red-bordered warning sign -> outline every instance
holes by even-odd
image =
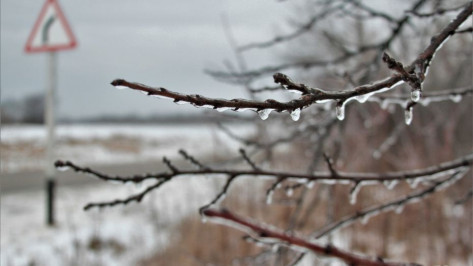
[[[29,36],[24,50],[28,53],[49,51],[53,51],[69,49],[76,47],[77,43],[76,39],[57,1],[55,0],[46,0],[46,1],[41,10],[38,18],[35,23],[32,31]]]

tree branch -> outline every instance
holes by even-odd
[[[272,109],[278,112],[286,111],[290,113],[296,112],[317,102],[328,100],[335,100],[339,102],[343,108],[343,103],[354,97],[367,95],[384,91],[397,85],[403,79],[403,75],[398,74],[394,74],[387,78],[373,83],[356,87],[351,90],[333,92],[310,88],[303,84],[297,84],[284,74],[277,73],[273,76],[275,82],[288,87],[292,90],[297,90],[302,92],[303,94],[300,98],[286,102],[282,102],[271,99],[264,101],[254,101],[242,99],[234,99],[230,100],[210,98],[199,95],[186,95],[171,91],[164,88],[155,88],[121,79],[114,80],[111,84],[114,86],[124,86],[136,90],[144,92],[148,95],[153,96],[158,96],[170,98],[177,102],[186,102],[199,107],[207,107],[222,110],[231,109],[235,111],[242,110],[248,110],[259,111],[268,109]],[[455,31],[472,13],[472,5],[468,4],[458,16],[437,35],[433,37],[430,43],[418,57],[409,65],[403,68],[405,72],[414,74],[423,81],[431,62],[436,52],[443,44]]]
[[[225,175],[230,177],[224,187],[224,193],[231,183],[238,176],[246,176],[269,177],[277,178],[277,180],[267,192],[267,197],[271,198],[272,191],[277,188],[278,184],[287,179],[305,180],[306,182],[326,180],[331,182],[352,182],[361,184],[361,182],[386,182],[400,180],[416,180],[418,182],[435,179],[441,176],[450,174],[464,167],[470,167],[473,163],[473,153],[459,159],[443,163],[439,165],[417,170],[381,173],[350,173],[336,172],[336,177],[332,172],[324,173],[304,174],[298,173],[261,170],[225,170],[205,168],[194,170],[181,170],[176,168],[169,172],[141,175],[136,175],[128,177],[110,176],[88,168],[84,168],[67,161],[56,161],[55,166],[60,169],[71,169],[75,171],[90,174],[104,181],[114,181],[139,183],[149,179],[156,179],[157,183],[149,187],[141,193],[129,197],[123,200],[117,200],[110,202],[89,204],[85,208],[97,207],[114,206],[118,204],[126,204],[131,201],[140,201],[146,194],[178,176],[201,175]]]
[[[288,246],[289,248],[297,250],[300,248],[313,252],[320,255],[334,257],[342,260],[350,265],[379,266],[396,266],[419,265],[412,263],[407,263],[385,262],[383,260],[375,259],[351,253],[343,250],[331,245],[322,246],[322,245],[300,238],[294,235],[290,235],[269,227],[260,225],[254,222],[235,215],[227,210],[220,210],[208,209],[203,211],[204,215],[216,223],[222,223],[227,226],[233,226],[237,229],[248,233],[255,236],[256,239],[272,239]]]

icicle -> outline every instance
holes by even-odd
[[[271,114],[272,109],[265,109],[258,111],[258,113],[259,117],[263,120],[266,120],[269,116],[270,112]],[[292,117],[292,114],[291,115]]]
[[[370,216],[366,214],[361,218],[361,224],[366,225],[368,222],[370,218]]]
[[[115,88],[121,90],[129,88],[128,87],[121,85],[114,85]]]
[[[402,204],[400,205],[398,205],[395,210],[396,215],[397,214],[401,214],[402,213],[404,209],[404,205]]]
[[[386,187],[387,189],[391,190],[398,184],[398,180],[387,180],[383,181],[383,183]]]
[[[361,188],[360,183],[360,182],[355,183],[355,184],[350,191],[350,204],[352,205],[356,204],[357,196],[357,195]]]
[[[388,107],[390,103],[390,101],[386,99],[382,100],[381,104],[381,108],[384,110],[386,110]]]
[[[413,117],[413,113],[412,108],[409,108],[405,110],[405,121],[406,125],[410,125],[412,121]]]
[[[457,95],[450,95],[449,98],[450,100],[456,103],[460,102],[462,100],[462,96],[459,94],[455,94]]]
[[[379,150],[375,150],[372,155],[374,159],[380,159],[381,155],[381,152]]]
[[[312,189],[314,187],[315,181],[311,180],[311,181],[306,182],[306,186],[308,189]]]
[[[298,109],[293,110],[290,114],[292,120],[294,121],[298,121],[300,117],[301,109],[298,108]]]
[[[63,172],[68,170],[72,168],[68,166],[59,166],[61,167],[57,167],[55,168],[59,171],[62,171]]]
[[[271,203],[272,205],[272,199],[274,191],[272,190],[268,192],[266,196],[266,204],[270,205]]]
[[[216,109],[218,112],[223,112],[231,109],[233,108],[227,107],[220,107]]]
[[[412,178],[410,179],[406,179],[406,181],[412,189],[415,189],[422,179],[423,178]]]
[[[178,105],[188,104],[187,103],[189,102],[181,101],[177,100],[177,102],[175,99],[174,103]]]
[[[419,78],[423,75],[421,66],[419,64],[415,64],[414,71],[417,78]]]
[[[358,102],[363,103],[364,103],[368,100],[371,95],[369,94],[364,94],[362,95],[356,96],[355,98]]]
[[[415,89],[411,91],[411,100],[414,102],[418,102],[420,100],[421,96],[421,91],[419,89]]]
[[[250,110],[256,110],[253,108],[233,108],[234,111],[238,112],[242,112]]]
[[[302,91],[298,90],[288,90],[289,92],[297,94],[302,94]]]
[[[345,116],[345,107],[344,103],[337,103],[336,108],[336,116],[338,120],[343,120]]]
[[[293,188],[291,187],[290,187],[286,189],[286,194],[288,197],[292,197],[294,192]]]
[[[201,221],[202,223],[206,223],[208,221],[207,217],[203,214],[201,214]]]
[[[165,96],[154,94],[146,93],[147,95],[161,99],[170,99],[170,98]]]

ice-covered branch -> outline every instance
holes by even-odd
[[[198,107],[206,107],[222,111],[230,109],[234,111],[243,110],[252,110],[258,112],[264,112],[263,117],[266,117],[272,109],[278,112],[285,111],[291,113],[291,117],[295,120],[299,120],[299,114],[302,109],[318,102],[329,100],[337,101],[337,117],[343,120],[345,103],[351,99],[357,97],[364,100],[373,94],[381,92],[394,87],[407,78],[410,83],[410,76],[415,75],[416,79],[415,84],[420,85],[418,81],[423,81],[433,58],[436,52],[455,31],[472,13],[472,5],[467,5],[461,13],[437,35],[433,37],[430,43],[424,50],[410,65],[400,68],[398,68],[396,63],[390,64],[402,73],[396,73],[385,79],[369,84],[358,86],[351,90],[335,91],[327,91],[308,87],[304,84],[295,83],[288,76],[281,73],[273,74],[274,82],[286,87],[291,90],[299,91],[303,94],[299,98],[287,102],[283,102],[270,99],[263,101],[257,101],[241,99],[231,99],[231,100],[211,98],[198,95],[189,95],[177,93],[164,88],[154,88],[138,83],[131,82],[121,79],[114,80],[111,84],[117,87],[126,87],[146,93],[148,95],[169,98],[176,102],[189,103]],[[412,98],[414,102],[420,100],[420,90],[413,90]]]
[[[461,101],[464,96],[473,96],[473,87],[471,86],[469,87],[460,88],[449,90],[440,90],[428,92],[423,92],[422,97],[418,102],[425,106],[432,102],[448,101],[452,101],[456,103]],[[369,98],[368,101],[379,102],[384,108],[388,104],[399,104],[405,106],[407,101],[409,101],[412,95],[376,95]]]
[[[206,209],[202,212],[211,221],[222,224],[226,226],[233,227],[241,231],[246,232],[251,235],[256,239],[270,240],[279,242],[287,246],[292,249],[299,250],[301,249],[309,251],[319,255],[337,258],[345,262],[349,265],[384,266],[418,265],[419,264],[392,262],[386,262],[379,258],[373,258],[352,253],[338,248],[332,245],[323,245],[298,237],[293,234],[287,234],[268,226],[264,226],[248,219],[243,218],[234,214],[227,210]]]
[[[95,207],[100,207],[98,208],[107,207],[112,207],[118,205],[126,205],[131,202],[135,201],[139,203],[147,194],[156,189],[160,187],[167,182],[171,180],[171,178],[167,178],[158,181],[153,185],[149,186],[144,190],[141,192],[137,194],[132,195],[123,199],[117,199],[112,201],[108,201],[96,203],[91,203],[87,204],[84,208],[84,210],[88,210]]]
[[[344,218],[334,223],[328,225],[324,228],[314,234],[313,237],[318,239],[324,236],[351,224],[361,219],[362,223],[367,223],[370,218],[384,212],[393,211],[400,213],[406,205],[418,202],[424,198],[432,194],[453,184],[464,176],[468,169],[459,169],[448,178],[441,181],[432,181],[434,185],[415,193],[410,194],[402,198],[385,203],[378,206],[367,208],[352,215]],[[389,182],[386,186],[390,186]]]
[[[295,172],[276,171],[266,170],[242,170],[212,169],[206,168],[202,169],[190,170],[175,169],[178,171],[169,172],[151,173],[143,175],[136,175],[127,177],[123,176],[110,176],[91,169],[87,167],[81,167],[69,161],[57,161],[55,164],[58,169],[64,170],[68,169],[89,174],[99,179],[106,181],[132,182],[137,183],[151,179],[168,179],[176,176],[203,175],[221,175],[271,177],[281,178],[281,177],[299,180],[317,181],[322,180],[330,180],[335,179],[338,181],[360,182],[369,181],[378,181],[378,182],[424,178],[438,174],[447,174],[459,168],[466,167],[470,167],[473,163],[473,153],[455,160],[446,162],[426,168],[408,171],[404,171],[380,173],[350,173],[338,171],[336,177],[330,172],[316,172],[312,174],[299,173]]]
[[[435,180],[442,176],[450,174],[466,167],[470,167],[473,163],[473,154],[458,159],[423,169],[407,171],[380,173],[364,173],[324,172],[309,174],[305,174],[293,172],[275,171],[258,169],[244,170],[240,170],[212,169],[205,166],[195,170],[185,170],[179,169],[173,166],[170,172],[164,172],[152,174],[129,176],[131,177],[110,176],[91,169],[86,167],[81,167],[69,161],[57,161],[55,165],[58,169],[65,170],[70,168],[75,171],[92,175],[99,179],[106,181],[114,181],[139,183],[145,180],[153,179],[157,180],[157,183],[147,188],[141,193],[134,195],[123,200],[116,200],[111,202],[88,204],[87,209],[97,206],[101,207],[106,206],[113,206],[119,204],[125,204],[131,201],[139,201],[148,193],[176,177],[181,176],[203,175],[210,176],[219,176],[224,175],[228,177],[227,182],[223,189],[225,193],[231,183],[236,177],[243,176],[247,176],[276,178],[277,180],[266,194],[270,201],[272,194],[279,184],[287,179],[303,181],[307,183],[318,181],[326,181],[331,183],[335,183],[339,182],[344,183],[348,182],[357,184],[361,188],[362,185],[372,182],[396,182],[403,180],[416,183],[427,180]],[[216,201],[222,196],[218,196]]]
[[[266,110],[274,110],[278,112],[290,112],[293,119],[298,121],[300,110],[309,106],[319,101],[334,100],[338,101],[343,106],[344,102],[353,97],[362,96],[396,86],[401,79],[401,75],[394,75],[384,80],[378,81],[372,84],[359,86],[351,90],[333,92],[310,88],[303,84],[297,84],[291,81],[291,79],[285,75],[277,72],[274,76],[275,82],[289,87],[293,90],[303,91],[307,93],[298,98],[287,102],[283,102],[270,99],[263,101],[256,101],[241,99],[231,99],[231,100],[211,98],[198,95],[187,95],[174,92],[164,88],[154,88],[138,83],[131,82],[121,79],[114,80],[111,84],[114,86],[124,86],[136,90],[141,91],[151,96],[159,96],[169,98],[176,102],[189,103],[198,107],[206,107],[222,111],[230,109],[234,111],[250,110],[258,112]]]

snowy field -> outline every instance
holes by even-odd
[[[33,191],[9,193],[1,193],[1,266],[32,265],[135,265],[141,260],[165,248],[170,239],[173,225],[189,215],[197,215],[197,209],[212,199],[215,194],[213,190],[225,180],[210,180],[203,177],[190,179],[180,178],[165,185],[166,189],[159,190],[147,196],[141,204],[131,204],[125,207],[109,208],[84,212],[82,207],[89,202],[110,200],[126,196],[145,188],[141,185],[117,185],[106,183],[100,185],[73,187],[60,187],[57,191],[57,227],[45,227],[44,206],[44,191]],[[99,125],[72,125],[58,127],[57,158],[68,160],[83,164],[111,164],[129,162],[161,160],[164,155],[171,158],[178,155],[177,151],[182,148],[192,154],[211,154],[216,150],[236,154],[239,144],[217,129],[206,126],[149,126],[127,125],[113,126]],[[40,171],[44,165],[45,130],[38,126],[11,126],[1,128],[1,163],[2,179],[8,173],[27,171]],[[246,125],[230,127],[235,132],[245,135],[251,134],[252,128]]]
[[[170,158],[177,156],[179,149],[184,149],[192,154],[198,154],[214,152],[238,154],[239,143],[233,140],[215,126],[203,124],[205,125],[90,125],[63,125],[58,127],[56,133],[56,140],[55,158],[63,160],[69,160],[82,164],[92,164],[96,165],[113,164],[128,162],[135,162],[160,161],[164,155]],[[42,126],[21,125],[17,126],[1,126],[1,173],[11,173],[25,171],[35,171],[43,169],[45,164],[44,152],[46,131]],[[251,134],[253,130],[250,125],[230,125],[231,131],[243,136]]]

